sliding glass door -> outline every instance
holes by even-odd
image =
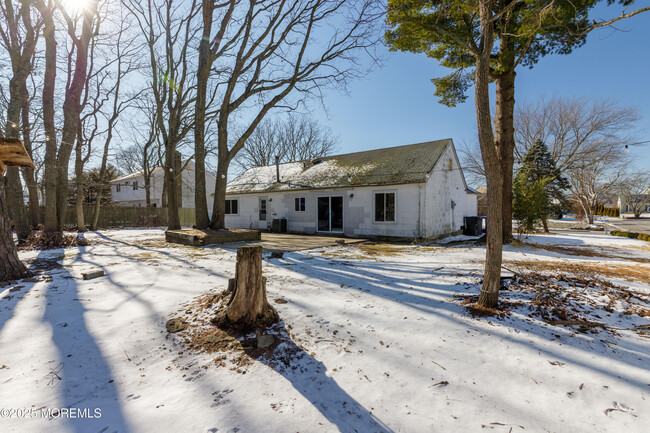
[[[317,204],[318,222],[317,220],[318,231],[327,232],[343,232],[343,196],[330,196],[328,197],[318,197]]]

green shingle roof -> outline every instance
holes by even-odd
[[[392,185],[425,182],[427,174],[431,171],[448,145],[452,145],[452,139],[441,140],[339,155],[324,157],[309,161],[301,161],[280,164],[280,182],[276,182],[276,166],[255,167],[248,170],[228,184],[227,192],[232,194],[237,193],[269,192],[279,191],[381,185]]]

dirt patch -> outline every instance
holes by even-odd
[[[650,266],[642,265],[631,265],[615,263],[603,264],[596,262],[583,262],[579,263],[562,261],[504,261],[504,268],[519,273],[523,271],[527,271],[570,274],[582,276],[586,278],[592,277],[611,278],[620,279],[630,281],[637,281],[650,284]]]
[[[246,367],[258,361],[275,368],[290,368],[308,354],[296,343],[282,320],[268,327],[262,327],[252,332],[244,333],[231,330],[219,329],[212,324],[211,320],[219,309],[225,307],[229,300],[229,295],[224,291],[219,293],[209,293],[198,297],[182,306],[181,310],[174,314],[176,320],[183,323],[184,328],[173,335],[174,339],[190,352],[215,354],[214,363],[215,367],[227,367],[242,374],[246,373]]]
[[[86,239],[77,235],[67,234],[60,232],[52,232],[50,233],[38,230],[40,231],[33,231],[27,239],[21,242],[17,246],[18,250],[43,250],[61,248],[65,248],[82,246],[86,246],[89,244]]]
[[[611,251],[606,251],[604,247],[587,247],[567,246],[543,244],[537,244],[519,241],[514,243],[514,245],[519,246],[523,246],[555,252],[562,254],[566,254],[576,256],[609,258],[622,259],[642,263],[650,263],[650,258],[623,255],[618,251],[608,248],[607,249]]]

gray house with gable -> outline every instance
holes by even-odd
[[[225,222],[227,227],[263,229],[270,228],[273,219],[286,219],[288,231],[297,233],[342,234],[348,236],[385,236],[431,238],[455,232],[462,228],[464,217],[477,215],[477,192],[468,188],[452,139],[428,142],[319,158],[249,169],[227,185]]]

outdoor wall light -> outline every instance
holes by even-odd
[[[272,199],[270,197],[268,201],[271,202],[272,202]]]
[[[354,196],[354,195],[352,192],[349,196],[349,198],[353,198]]]

